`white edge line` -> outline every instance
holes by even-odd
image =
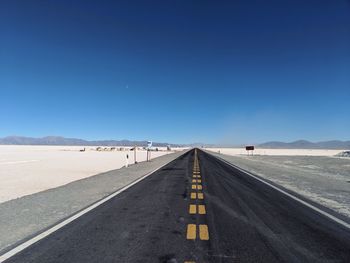
[[[221,160],[227,164],[250,176],[259,181],[267,185],[291,198],[296,201],[297,201],[302,204],[323,215],[339,224],[348,229],[350,229],[350,224],[326,212],[318,208],[307,202],[306,202],[299,198],[283,190],[264,180],[256,176],[245,170],[244,170],[237,166],[227,161],[220,157],[215,156],[209,153],[207,153]]]
[[[17,246],[0,256],[0,263],[10,258],[35,243],[46,237],[68,224],[85,214],[104,203],[131,187],[162,168],[170,163],[171,161],[165,164],[146,174],[127,185],[97,202],[68,218],[45,231],[32,238]],[[174,160],[183,155],[187,153],[187,151],[176,158]]]

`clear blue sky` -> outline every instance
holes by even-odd
[[[88,139],[148,139],[173,143],[206,142],[253,143],[274,140],[290,141],[303,138],[314,141],[333,139],[350,140],[350,2],[345,0],[324,1],[320,0],[232,1],[37,1],[3,0],[0,4],[0,137],[11,135],[39,136],[58,135]]]

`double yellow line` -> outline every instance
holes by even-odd
[[[193,190],[190,195],[191,200],[195,200],[197,202],[189,204],[189,214],[206,215],[206,209],[205,205],[200,203],[204,201],[204,195],[201,191],[203,190],[202,181],[197,153],[197,149],[195,149],[195,154],[193,170],[193,174],[191,188]],[[189,240],[196,240],[198,235],[200,240],[209,240],[209,235],[208,226],[205,224],[199,224],[198,226],[195,224],[187,224],[187,233],[186,238]],[[198,228],[198,233],[197,231]]]

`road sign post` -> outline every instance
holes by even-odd
[[[249,153],[250,151],[252,156],[253,154],[253,150],[254,152],[255,147],[251,145],[245,147],[248,155],[249,157]]]
[[[125,167],[127,168],[129,164],[129,155],[127,152],[126,157],[126,162]]]
[[[134,149],[134,163],[137,164],[137,157],[136,150],[137,152],[137,147],[135,144]]]

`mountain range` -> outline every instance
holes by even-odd
[[[263,143],[258,145],[259,148],[283,149],[350,149],[350,141],[331,140],[331,141],[312,142],[305,140],[297,140],[297,141],[286,143],[287,142],[274,141]]]
[[[59,136],[48,136],[40,138],[36,138],[20,136],[7,136],[9,137],[0,138],[0,145],[60,145],[83,146],[147,146],[147,141],[116,140],[99,140],[91,141],[74,138],[67,138]],[[316,142],[312,142],[305,140],[297,140],[299,141],[289,142],[272,141],[256,145],[259,148],[282,149],[350,149],[350,141],[344,141],[336,140]],[[201,143],[185,144],[172,144],[160,142],[153,142],[153,146],[162,147],[169,145],[173,147],[219,147],[226,147],[222,145],[206,144]]]
[[[90,141],[81,139],[73,138],[67,138],[59,136],[48,136],[40,138],[36,138],[19,136],[7,136],[9,137],[0,138],[0,145],[55,145],[86,146],[143,146],[147,146],[147,141],[142,141],[120,140],[102,140]],[[153,142],[153,146],[158,147],[164,147],[168,145],[173,146],[182,146],[180,145],[157,142]]]

